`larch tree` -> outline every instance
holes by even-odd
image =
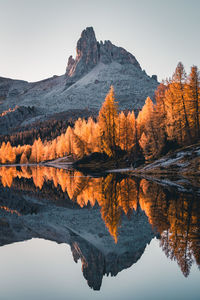
[[[192,127],[194,128],[195,138],[197,140],[200,136],[200,75],[197,66],[191,66],[191,71],[188,77],[186,88],[187,97],[188,101],[189,113],[189,118],[191,124],[192,122]]]
[[[3,165],[6,161],[6,156],[5,152],[6,146],[5,142],[3,142],[0,149],[0,161]]]
[[[165,100],[165,94],[167,90],[167,86],[163,83],[161,83],[155,92],[155,97],[156,103],[154,106],[154,127],[156,128],[157,134],[159,141],[159,148],[157,152],[159,153],[159,152],[163,151],[167,141],[167,114]]]
[[[16,162],[16,155],[13,148],[10,143],[11,142],[7,142],[5,149],[5,152],[4,152],[6,156],[6,162],[10,163],[12,164]]]
[[[88,154],[87,143],[87,139],[88,137],[86,131],[87,124],[84,118],[83,121],[80,117],[75,123],[73,133],[73,148],[76,156],[79,158],[83,157],[86,154]]]
[[[25,152],[23,152],[21,156],[20,163],[21,164],[28,164],[28,160]]]
[[[145,156],[146,158],[150,158],[154,156],[158,152],[160,148],[158,139],[159,139],[155,112],[154,105],[150,97],[147,97],[145,104],[143,107],[142,111],[139,113],[138,118],[138,122],[140,130],[139,129],[140,134],[140,138],[144,139],[144,137],[143,133],[145,133],[145,137],[148,141],[148,148],[145,147],[143,150],[148,149],[148,151],[146,151]],[[144,143],[140,141],[140,146],[145,144]]]
[[[163,116],[163,118],[166,118],[166,112],[165,97],[165,93],[167,89],[167,86],[163,83],[161,83],[157,88],[157,90],[155,92],[155,98],[157,107],[159,107],[159,109]]]
[[[148,155],[152,154],[151,153],[149,145],[150,145],[149,143],[149,139],[146,135],[145,132],[143,132],[139,141],[139,144],[143,150],[146,158],[148,158]]]
[[[58,157],[63,157],[66,153],[65,137],[64,133],[63,135],[62,133],[57,139],[57,140],[56,150]]]
[[[138,138],[139,140],[141,136],[144,131],[146,131],[146,128],[147,120],[150,120],[152,116],[154,109],[153,103],[150,97],[147,97],[144,105],[138,115],[137,120],[137,130]]]
[[[118,125],[117,129],[118,133],[118,143],[121,149],[127,151],[128,149],[128,122],[127,117],[124,113],[123,111],[119,113],[118,121]]]
[[[44,150],[44,146],[40,138],[37,140],[35,140],[32,146],[30,160],[30,162],[35,163],[36,163],[40,162],[44,160],[44,154],[45,156]]]
[[[32,146],[30,160],[31,163],[36,163],[38,159],[37,146],[37,141],[35,140]]]
[[[93,152],[100,152],[100,133],[99,124],[97,123],[90,117],[87,122],[86,132],[87,134],[87,144],[88,152],[92,153]]]
[[[155,98],[156,102],[155,111],[156,117],[159,121],[159,127],[166,131],[166,120],[167,116],[165,100],[165,95],[167,88],[167,86],[163,83],[161,83],[157,88],[157,89],[155,92]]]
[[[73,142],[73,151],[75,155],[77,158],[81,158],[86,154],[85,149],[86,149],[85,144],[85,142],[80,138],[78,134],[77,134],[73,131],[72,130]]]
[[[24,151],[26,147],[26,145],[21,146],[19,145],[16,147],[14,147],[16,156],[17,158],[19,156],[20,157]]]
[[[128,119],[129,129],[128,134],[129,138],[128,145],[129,143],[128,147],[129,149],[128,148],[129,152],[136,143],[137,143],[136,134],[137,134],[136,131],[136,127],[137,127],[135,115],[134,111],[130,111],[132,112],[128,112],[127,119]]]
[[[49,148],[50,146],[49,158],[48,159],[50,160],[58,158],[57,157],[56,146],[57,142],[56,144],[56,139],[55,139],[50,143]]]
[[[176,98],[171,88],[172,87],[171,82],[168,86],[168,88],[165,93],[165,99],[166,115],[165,126],[167,134],[169,140],[174,142],[176,141],[181,144],[183,140],[182,133],[182,127],[181,123],[180,114],[177,115],[175,108],[176,104]]]
[[[65,138],[66,150],[67,154],[72,154],[73,152],[73,136],[72,129],[69,125],[65,133]]]
[[[191,142],[192,138],[191,130],[189,122],[188,105],[188,99],[186,99],[185,87],[186,85],[186,73],[183,64],[179,62],[174,73],[172,78],[172,82],[170,85],[170,89],[174,97],[175,101],[174,106],[174,110],[176,118],[177,118],[182,131],[182,136],[184,140],[188,143]]]
[[[98,120],[101,132],[102,146],[103,151],[108,155],[114,157],[116,157],[117,147],[117,132],[118,110],[118,105],[115,99],[114,89],[112,85],[110,89],[110,90],[106,97],[104,102],[99,113],[99,117]]]
[[[129,112],[125,114],[126,113],[122,112],[119,114],[118,121],[118,143],[121,149],[126,151],[129,152],[133,146],[135,142],[135,117],[134,112]]]

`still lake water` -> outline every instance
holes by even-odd
[[[0,168],[0,299],[59,299],[195,299],[200,299],[200,199],[195,193],[181,193],[173,188],[164,187],[153,182],[120,174],[109,174],[104,177],[94,178],[72,170],[66,170],[43,167],[27,168]]]

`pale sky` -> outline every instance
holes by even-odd
[[[124,48],[133,54],[149,75],[157,74],[159,81],[172,75],[178,62],[182,61],[188,73],[192,64],[200,66],[200,41],[199,37],[200,27],[200,0],[81,0],[0,0],[0,76],[31,81],[37,81],[51,76],[64,74],[68,58],[71,54],[75,56],[76,43],[83,29],[89,26],[93,26],[97,40],[110,40],[114,44]]]

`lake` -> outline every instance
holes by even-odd
[[[96,177],[85,175],[78,171],[37,166],[33,167],[0,167],[0,260],[1,266],[0,277],[1,299],[129,299],[200,299],[200,206],[199,195],[193,189],[189,192],[178,191],[176,187],[161,185],[156,182],[122,173],[112,173],[102,176]]]

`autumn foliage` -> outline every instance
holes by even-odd
[[[183,65],[179,63],[171,79],[166,82],[159,85],[155,94],[155,104],[148,96],[142,109],[136,119],[134,111],[128,112],[119,112],[118,105],[115,99],[114,89],[112,85],[103,104],[96,122],[91,116],[88,120],[79,118],[73,126],[68,126],[65,132],[54,139],[42,141],[40,138],[36,139],[32,145],[25,145],[12,147],[10,142],[2,143],[0,149],[0,164],[6,164],[21,163],[19,164],[36,163],[54,159],[68,155],[72,155],[74,159],[78,159],[95,152],[105,153],[116,160],[119,151],[125,151],[134,161],[133,152],[143,153],[146,159],[150,159],[158,157],[173,148],[191,144],[197,142],[200,137],[200,78],[198,68],[193,66],[188,77],[186,74]]]
[[[51,190],[54,186],[61,199],[60,191],[64,194],[65,202],[68,197],[72,202],[80,207],[84,207],[89,205],[93,207],[97,204],[100,208],[101,216],[113,240],[117,243],[123,233],[121,227],[124,216],[131,217],[131,215],[145,214],[154,231],[160,236],[160,245],[167,256],[172,259],[177,261],[184,275],[188,276],[192,265],[195,261],[200,266],[200,254],[197,236],[199,233],[200,204],[198,195],[191,194],[178,193],[174,190],[170,191],[153,182],[138,178],[123,176],[113,173],[105,177],[94,178],[90,176],[83,176],[83,174],[74,170],[66,170],[41,166],[24,166],[18,169],[15,167],[4,167],[0,168],[0,182],[4,186],[17,188],[17,184],[19,184],[19,179],[25,183],[31,182],[37,193],[39,188],[41,195],[46,184],[51,183]],[[4,206],[0,208],[10,213],[19,215],[20,213]],[[54,200],[56,195],[53,195]]]

